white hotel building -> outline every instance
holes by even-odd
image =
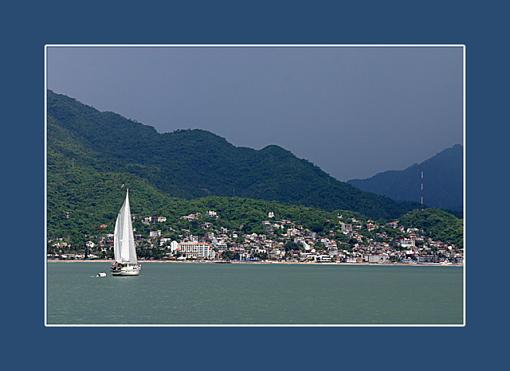
[[[187,258],[204,259],[214,259],[215,253],[212,248],[210,244],[206,242],[182,242],[178,244],[177,249],[179,251]]]

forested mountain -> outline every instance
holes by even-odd
[[[420,202],[421,192],[421,174],[423,170],[423,192],[424,204],[430,207],[447,209],[462,214],[463,206],[463,149],[461,145],[454,145],[453,147],[446,149],[420,164],[415,164],[401,171],[388,171],[377,174],[370,178],[362,180],[358,179],[347,182],[363,191],[372,192],[386,196],[398,201]]]
[[[386,197],[362,191],[348,184],[338,181],[308,161],[296,157],[290,152],[273,144],[260,150],[236,147],[220,137],[204,130],[180,130],[170,133],[160,134],[152,127],[130,120],[112,112],[101,112],[66,96],[48,91],[48,190],[50,196],[54,191],[55,200],[48,198],[49,203],[62,198],[60,191],[72,198],[69,189],[69,180],[76,176],[76,186],[81,187],[88,183],[90,197],[94,198],[93,192],[104,192],[104,184],[94,184],[96,176],[100,176],[103,182],[108,182],[108,177],[130,179],[155,197],[174,197],[191,199],[215,195],[270,200],[331,210],[343,209],[350,210],[375,218],[395,218],[419,205],[412,203],[396,202]]]
[[[210,196],[190,200],[172,197],[151,185],[148,181],[130,173],[110,171],[99,172],[88,164],[80,163],[76,159],[81,157],[92,158],[97,155],[81,145],[65,130],[54,123],[52,118],[48,122],[48,135],[53,143],[48,149],[48,239],[63,238],[81,246],[86,238],[100,233],[99,226],[106,225],[105,233],[112,233],[115,219],[125,196],[125,189],[130,188],[132,213],[137,216],[135,225],[140,233],[144,227],[140,222],[142,216],[165,215],[173,230],[178,231],[184,228],[191,228],[190,232],[199,234],[198,225],[181,220],[181,217],[193,213],[200,213],[206,216],[208,210],[216,210],[222,216],[216,223],[230,230],[238,230],[245,233],[261,232],[262,226],[261,221],[266,220],[269,211],[283,219],[290,219],[313,230],[320,230],[336,222],[337,213],[309,207],[279,203],[275,201],[258,200],[235,197]],[[355,215],[342,210],[343,215]],[[357,219],[363,217],[356,214]]]

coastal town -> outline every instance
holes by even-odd
[[[326,228],[314,228],[310,229],[290,220],[280,218],[274,212],[269,211],[266,218],[259,223],[257,232],[245,233],[242,228],[232,230],[221,225],[221,212],[213,210],[180,216],[177,222],[173,222],[163,215],[132,216],[137,254],[141,261],[240,263],[282,263],[363,264],[463,265],[463,248],[430,238],[423,230],[403,226],[397,220],[383,223],[347,215],[338,214],[337,219]],[[107,260],[113,258],[114,235],[107,224],[100,224],[97,235],[85,235],[80,243],[72,243],[64,237],[60,237],[48,240],[47,253],[48,260]]]

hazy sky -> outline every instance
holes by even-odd
[[[299,157],[309,160],[340,180],[369,177],[380,171],[404,168],[416,162],[420,162],[451,145],[462,142],[462,49],[451,47],[432,48],[428,47],[357,48],[351,47],[317,48],[298,47],[286,48],[237,47],[177,48],[49,47],[48,52],[48,87],[56,92],[66,94],[103,111],[112,111],[156,128],[161,133],[183,128],[202,128],[216,133],[235,145],[259,149],[273,143],[290,150]]]

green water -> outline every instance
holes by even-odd
[[[47,302],[48,324],[461,324],[463,308],[462,267],[351,266],[313,265],[167,264],[149,263],[143,264],[142,274],[137,277],[120,277],[94,278],[99,271],[108,271],[109,263],[48,263]]]

